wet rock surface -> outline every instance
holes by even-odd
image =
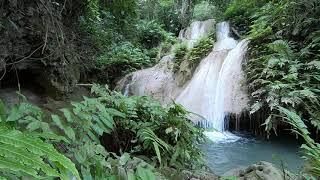
[[[158,100],[163,104],[167,104],[171,102],[179,91],[179,88],[175,79],[173,71],[173,56],[170,55],[163,57],[161,61],[155,66],[150,68],[137,71],[132,73],[128,75],[118,82],[116,89],[121,91],[127,95],[149,95]]]
[[[271,163],[263,161],[254,164],[247,167],[246,167],[235,169],[225,173],[224,176],[234,176],[238,178],[236,179],[243,180],[283,180],[296,179],[296,176],[284,169],[280,169]]]

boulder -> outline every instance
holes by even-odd
[[[167,104],[173,100],[178,92],[179,92],[179,88],[175,80],[173,70],[173,56],[169,55],[162,58],[160,62],[155,66],[150,68],[137,71],[130,74],[126,76],[121,80],[117,83],[116,90],[120,90],[126,95],[148,95],[158,100],[163,104]]]
[[[237,177],[239,180],[287,180],[296,179],[296,176],[284,169],[280,169],[271,163],[263,161],[254,164],[247,167],[234,169],[229,171],[224,174],[224,176],[233,176]]]
[[[217,175],[213,173],[208,170],[199,170],[195,171],[183,170],[179,170],[167,167],[163,168],[162,167],[160,171],[167,179],[178,180],[218,180],[220,177]]]

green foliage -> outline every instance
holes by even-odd
[[[19,121],[32,121],[36,122],[37,118],[41,118],[38,109],[24,103],[18,106],[14,106],[8,114],[5,109],[4,104],[0,102],[1,105],[0,109],[1,113],[0,126],[0,167],[1,171],[0,176],[6,176],[9,174],[19,177],[28,176],[35,178],[52,177],[58,177],[62,179],[69,179],[69,172],[78,179],[81,179],[74,163],[56,150],[53,145],[45,142],[41,138],[45,136],[52,138],[56,138],[48,133],[39,134],[30,132],[22,132],[14,129],[14,125]],[[27,129],[31,129],[34,125],[29,124]]]
[[[131,157],[128,153],[124,153],[122,156],[111,160],[111,164],[113,168],[112,170],[114,174],[118,174],[115,176],[110,177],[112,178],[121,179],[125,179],[132,180],[130,179],[147,180],[151,180],[159,178],[160,179],[162,178],[160,174],[155,174],[154,171],[154,167],[140,159],[135,157]]]
[[[189,2],[184,1],[168,0],[149,0],[147,1],[140,1],[140,4],[141,18],[150,21],[154,20],[159,23],[163,25],[165,30],[175,34],[178,34],[182,26],[187,26],[190,20],[190,16],[186,13],[190,14],[191,8],[189,8],[182,10],[182,6]],[[187,10],[189,12],[184,12]]]
[[[231,21],[231,23],[235,25],[240,31],[243,34],[247,34],[249,30],[249,28],[252,24],[252,19],[251,19],[254,13],[258,11],[268,0],[234,0],[228,7],[225,12],[224,15],[226,19]]]
[[[98,67],[105,69],[112,68],[121,68],[124,72],[128,72],[143,68],[152,65],[150,57],[145,54],[140,48],[135,47],[132,43],[128,42],[124,42],[114,46],[112,50],[108,52],[106,52],[97,58],[97,63]]]
[[[25,101],[13,107],[7,112],[1,102],[0,137],[0,169],[3,169],[1,176],[25,177],[30,176],[36,178],[59,177],[66,180],[71,174],[79,179],[156,179],[166,178],[159,173],[160,168],[167,167],[192,170],[201,169],[204,165],[198,144],[204,141],[202,130],[194,126],[187,118],[188,112],[179,105],[175,104],[169,107],[162,107],[160,103],[147,97],[126,97],[116,92],[112,92],[107,89],[97,85],[92,85],[93,97],[86,97],[80,102],[72,102],[72,107],[60,109],[56,114],[46,114],[39,108],[29,104]]]
[[[127,98],[120,94],[114,92],[109,95],[105,92],[98,92],[98,94],[108,102],[111,107],[127,115],[116,120],[116,127],[110,137],[105,140],[109,142],[106,142],[115,146],[109,149],[116,153],[123,152],[129,152],[134,155],[145,156],[145,158],[151,158],[152,163],[167,166],[171,166],[177,168],[186,168],[195,169],[200,168],[203,166],[201,150],[196,146],[204,140],[201,130],[195,127],[194,126],[187,117],[188,112],[183,109],[180,105],[175,104],[166,108],[162,107],[159,103],[147,97],[131,97]]]
[[[163,29],[162,26],[155,21],[150,21],[142,20],[137,24],[138,36],[139,41],[145,48],[149,49],[157,46],[165,39],[166,33]]]
[[[201,21],[210,19],[214,18],[216,20],[222,17],[222,13],[214,4],[207,1],[202,1],[195,5],[193,12],[192,19],[195,20]]]
[[[319,129],[320,115],[317,110],[320,108],[319,101],[319,67],[316,65],[319,60],[319,41],[317,40],[319,37],[318,29],[320,28],[318,18],[316,18],[320,11],[320,4],[316,1],[282,1],[278,2],[270,1],[239,1],[235,0],[226,12],[227,17],[236,22],[243,22],[251,27],[246,30],[247,35],[251,40],[251,50],[250,59],[245,66],[245,70],[250,91],[253,98],[251,110],[251,113],[260,113],[263,111],[267,114],[265,123],[267,132],[272,129],[276,130],[277,124],[282,120],[276,115],[279,115],[278,106],[294,110],[297,114],[301,114],[303,119],[310,122],[315,128]]]
[[[81,25],[84,30],[90,34],[90,38],[97,51],[94,55],[95,67],[104,72],[100,75],[104,82],[113,83],[114,80],[122,76],[126,73],[140,69],[152,66],[161,58],[163,54],[168,52],[173,44],[175,43],[175,39],[172,34],[165,31],[161,22],[149,19],[144,19],[138,15],[145,14],[139,10],[138,1],[134,0],[126,1],[103,1],[89,0],[86,9],[86,14],[81,19]]]
[[[187,56],[187,58],[190,62],[190,65],[193,67],[197,67],[201,60],[208,55],[209,51],[210,53],[213,47],[213,40],[207,37],[206,37],[198,40],[195,45],[189,52]]]
[[[110,13],[113,16],[116,23],[117,29],[119,31],[127,38],[132,39],[136,35],[132,33],[135,31],[135,25],[138,19],[139,14],[138,9],[138,0],[121,0],[119,1],[102,1],[102,4],[101,9],[106,11]]]
[[[301,147],[304,149],[304,157],[308,162],[306,169],[307,173],[319,178],[319,172],[320,164],[319,160],[320,154],[320,145],[312,139],[305,123],[311,126],[318,131],[320,128],[320,116],[319,112],[320,106],[319,96],[320,88],[320,80],[319,76],[320,70],[318,65],[320,45],[319,36],[320,22],[319,18],[320,8],[320,3],[316,0],[271,1],[267,0],[261,0],[247,1],[235,0],[227,10],[225,14],[227,18],[239,26],[247,26],[247,28],[240,27],[251,40],[251,47],[250,58],[245,66],[245,70],[249,87],[252,97],[251,114],[258,113],[266,114],[264,123],[265,129],[269,134],[270,129],[276,131],[277,125],[284,120],[292,126],[294,132],[301,135],[307,143]]]
[[[188,52],[188,48],[186,43],[180,43],[176,45],[175,44],[174,51],[174,71],[177,72],[175,71],[179,70],[180,65],[186,58],[186,56]]]
[[[305,124],[298,114],[294,113],[296,112],[282,107],[278,107],[279,112],[282,113],[287,122],[293,126],[293,131],[301,136],[305,140],[306,144],[304,144],[300,147],[302,148],[304,152],[304,156],[303,157],[308,163],[307,167],[305,169],[305,173],[309,174],[304,176],[306,177],[304,178],[310,178],[310,174],[313,178],[320,177],[320,144],[315,142],[311,137],[310,139],[310,134]]]
[[[183,61],[188,60],[188,65],[191,69],[195,69],[203,58],[205,58],[212,49],[213,47],[213,40],[209,37],[204,37],[200,39],[199,39],[191,49],[188,49],[187,45],[184,43],[177,44],[174,49],[174,60],[175,58],[174,65],[174,71],[176,72],[179,70],[180,66]]]

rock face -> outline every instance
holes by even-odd
[[[286,170],[282,170],[276,167],[271,163],[263,161],[262,161],[248,167],[232,170],[224,174],[226,175],[223,176],[235,176],[240,180],[285,180],[296,179],[296,177],[291,173]]]
[[[173,56],[169,55],[162,58],[160,62],[155,66],[150,68],[137,71],[128,75],[121,80],[116,88],[116,89],[121,90],[124,94],[129,95],[149,95],[158,100],[164,104],[170,103],[174,99],[176,95],[179,91],[179,88],[174,77],[173,68]]]

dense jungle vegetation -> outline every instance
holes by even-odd
[[[213,18],[217,20],[229,20],[240,38],[249,38],[251,42],[248,60],[244,65],[249,89],[252,96],[250,114],[257,122],[258,128],[269,133],[277,133],[277,127],[283,123],[290,124],[293,132],[302,137],[306,142],[302,147],[308,163],[303,173],[305,177],[320,178],[320,146],[317,142],[317,133],[320,128],[320,104],[319,99],[320,87],[320,1],[316,0],[142,0],[83,0],[79,1],[65,0],[0,0],[0,32],[1,88],[10,87],[32,87],[39,93],[57,98],[64,98],[74,90],[79,83],[90,82],[91,93],[80,101],[72,102],[64,108],[49,112],[28,102],[26,97],[19,93],[20,103],[10,107],[0,101],[0,179],[42,178],[49,179],[59,178],[64,179],[187,179],[193,177],[200,177],[207,169],[198,145],[205,141],[202,129],[193,125],[187,118],[189,113],[181,105],[173,103],[170,107],[163,107],[156,101],[148,97],[126,97],[117,92],[111,90],[120,77],[135,70],[153,66],[174,47],[175,60],[178,64],[187,58],[195,67],[213,45],[212,37],[200,40],[194,48],[189,50],[176,39],[180,29],[188,26],[192,21]],[[104,87],[93,83],[109,84]]]
[[[257,119],[264,120],[263,124],[267,132],[273,131],[277,134],[277,126],[283,122],[287,122],[293,126],[293,131],[301,135],[308,143],[302,147],[307,151],[306,156],[310,164],[310,172],[319,178],[319,159],[320,145],[309,137],[308,126],[310,131],[318,133],[320,126],[319,102],[320,84],[320,63],[319,59],[320,45],[320,28],[319,24],[320,20],[320,2],[316,0],[270,1],[257,1],[235,0],[230,5],[225,12],[225,17],[231,21],[239,30],[243,36],[251,40],[249,60],[245,65],[248,86],[251,93],[252,99],[251,113],[258,117]]]

